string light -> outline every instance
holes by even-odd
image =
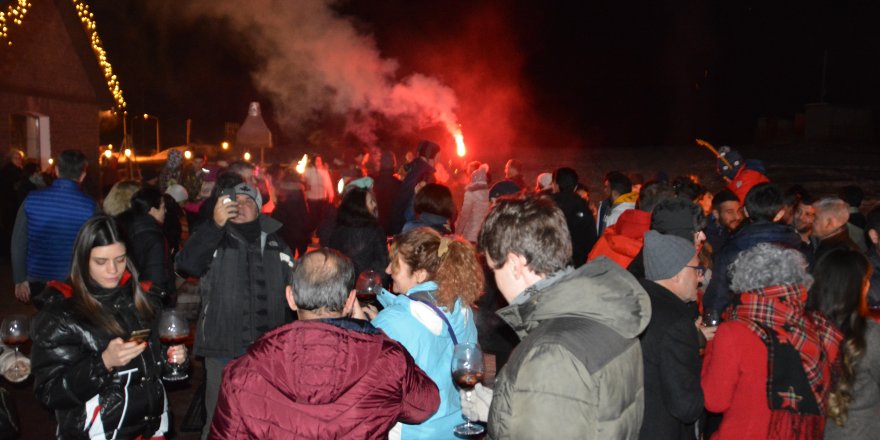
[[[89,7],[85,4],[84,0],[72,0],[91,45],[107,84],[108,88],[114,99],[118,107],[123,110],[126,106],[126,102],[123,96],[120,84],[116,76],[113,72],[112,67],[107,59],[107,55],[97,31],[93,13],[89,11]]]
[[[89,11],[89,7],[85,4],[85,0],[71,0],[74,6],[83,26],[111,94],[119,109],[123,109],[127,106],[120,85],[107,58],[106,52],[96,30],[96,25],[93,13]],[[3,40],[7,40],[7,46],[11,46],[12,42],[9,38],[9,29],[13,23],[21,27],[23,19],[32,5],[28,0],[17,0],[8,6],[5,11],[0,10],[0,44]]]
[[[27,0],[17,0],[16,2],[8,6],[5,11],[0,11],[0,40],[8,40],[9,25],[14,24],[21,26],[23,18],[27,14],[28,10],[33,5]],[[11,40],[7,42],[10,47],[12,44]]]

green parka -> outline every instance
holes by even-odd
[[[608,258],[601,257],[577,269],[560,272],[535,284],[497,313],[519,334],[522,340],[497,378],[488,421],[490,439],[637,439],[641,428],[644,406],[642,353],[637,337],[647,326],[651,313],[650,298],[634,277]]]

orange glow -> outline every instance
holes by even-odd
[[[132,150],[128,148],[127,147],[124,151],[125,158],[126,157],[131,157],[132,153]]]
[[[223,150],[228,150],[229,148],[229,143],[227,142],[222,142],[221,146]]]
[[[188,160],[192,158],[192,152],[190,150],[186,150],[184,153],[184,158]]]
[[[112,151],[108,149],[109,150],[105,150],[104,155],[107,159],[110,159],[112,156]]]
[[[464,157],[467,151],[462,132],[461,132],[460,128],[458,128],[452,132],[452,135],[455,140],[456,146],[456,154],[460,157]]]
[[[244,160],[249,162],[251,159],[251,153],[247,152],[245,152],[243,156],[243,158]]]

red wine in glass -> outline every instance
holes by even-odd
[[[17,347],[26,343],[29,341],[29,337],[25,335],[21,336],[14,336],[4,337],[2,340],[3,344],[8,346]]]
[[[188,343],[189,336],[167,336],[169,337],[160,336],[161,343],[170,346],[180,345],[184,345]]]
[[[164,344],[166,349],[172,346],[185,344],[190,332],[189,324],[183,314],[175,310],[164,310],[159,321],[159,333],[160,341]],[[165,374],[163,374],[162,379],[168,382],[175,382],[184,380],[189,377],[185,367],[185,363],[179,364],[170,362],[166,362]]]
[[[454,383],[463,390],[468,391],[472,390],[482,379],[484,372],[483,356],[478,344],[474,343],[460,343],[454,347],[451,369]],[[454,432],[457,436],[464,437],[479,435],[483,433],[486,429],[481,425],[472,423],[468,418],[465,423],[459,425],[454,428]],[[470,402],[470,393],[466,393],[466,399]]]
[[[372,304],[376,299],[376,295],[382,290],[382,280],[380,275],[376,271],[368,270],[359,274],[355,285],[356,295],[363,305]]]
[[[18,358],[20,350],[20,346],[29,340],[28,325],[28,318],[23,315],[12,315],[2,320],[0,324],[0,337],[5,345],[14,347],[14,355],[15,359],[13,363],[13,372],[17,374],[21,372],[21,367],[18,362]]]
[[[453,380],[460,389],[467,391],[472,390],[476,384],[481,382],[483,377],[483,373],[478,371],[477,372],[465,369],[453,371]]]

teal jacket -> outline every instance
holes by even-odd
[[[419,425],[398,424],[389,434],[390,439],[400,438],[407,439],[455,439],[452,428],[463,422],[458,389],[453,385],[451,374],[451,364],[454,345],[444,322],[429,306],[409,298],[412,293],[423,292],[433,295],[438,287],[432,280],[415,286],[403,295],[396,295],[384,290],[377,296],[384,309],[371,321],[374,326],[381,329],[391,338],[401,343],[408,351],[421,369],[425,371],[438,387],[441,401],[438,410],[431,418]],[[452,327],[459,343],[477,343],[477,333],[471,308],[461,304],[460,300],[456,300],[452,311],[441,308]]]

